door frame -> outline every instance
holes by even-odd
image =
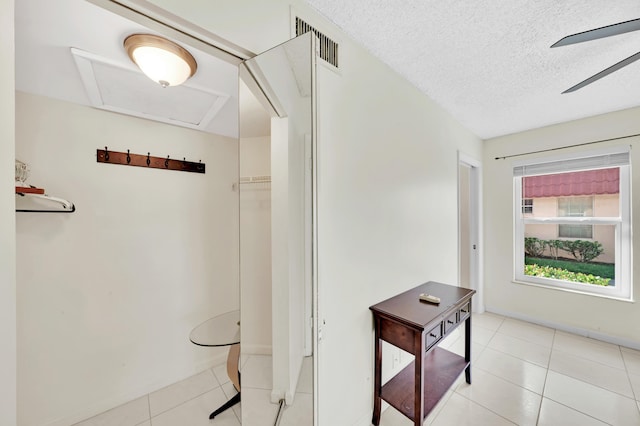
[[[457,200],[458,220],[458,281],[460,280],[461,270],[461,258],[460,254],[463,249],[460,242],[461,228],[461,219],[460,193],[461,188],[460,175],[459,171],[461,166],[469,167],[470,171],[469,176],[469,191],[470,195],[469,204],[469,214],[470,218],[469,229],[469,238],[472,245],[475,245],[475,250],[470,248],[470,287],[478,292],[473,305],[473,311],[477,313],[481,313],[485,311],[484,300],[483,261],[483,240],[482,225],[483,221],[482,210],[482,165],[481,161],[463,152],[458,151],[458,160],[457,167],[458,175],[457,179],[458,183],[457,188],[458,196]]]

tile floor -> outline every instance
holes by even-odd
[[[581,426],[598,425],[640,425],[640,351],[635,350],[492,314],[473,315],[472,324],[472,385],[466,384],[462,375],[423,423],[435,426],[466,425],[480,426],[509,425]],[[409,426],[413,423],[393,408],[383,411],[381,426]],[[464,350],[464,333],[461,327],[439,345],[463,356]]]
[[[461,425],[486,426],[505,425],[585,426],[594,425],[640,425],[640,351],[630,349],[489,313],[473,316],[472,349],[473,385],[467,385],[462,376],[425,420],[425,425],[442,426]],[[82,422],[78,426],[190,426],[209,425],[240,426],[240,407],[236,406],[212,421],[207,420],[209,413],[235,393],[227,375],[224,364]],[[243,401],[251,401],[252,411],[243,414],[252,424],[273,425],[278,406],[270,403],[271,357],[251,356],[243,359],[243,371],[253,371],[251,382],[243,382]],[[295,404],[285,409],[279,426],[311,426],[311,363],[306,361]],[[381,426],[411,426],[411,422],[392,407],[382,413]],[[439,345],[461,355],[464,350],[464,333],[462,326]]]
[[[272,375],[271,356],[252,355],[241,357],[243,376],[242,402],[211,420],[207,417],[212,411],[234,396],[236,392],[226,373],[226,362],[184,380],[76,424],[76,426],[241,426],[241,405],[252,407],[249,411],[245,408],[245,423],[254,426],[273,426],[277,413],[278,405],[270,403]],[[305,358],[293,405],[283,407],[279,426],[312,426],[312,358]]]

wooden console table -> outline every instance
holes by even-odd
[[[435,282],[428,282],[370,307],[375,320],[375,368],[373,424],[378,426],[380,422],[381,401],[384,400],[413,421],[415,426],[421,426],[424,419],[464,370],[467,383],[471,383],[471,299],[476,291]],[[382,340],[415,355],[415,360],[383,386],[381,382],[382,352]],[[465,356],[461,357],[437,346],[437,343],[459,326],[465,320]],[[422,293],[438,296],[442,301],[437,305],[421,301],[418,296]]]

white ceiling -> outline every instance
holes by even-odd
[[[474,133],[483,139],[628,108],[640,105],[640,60],[574,93],[565,94],[561,92],[604,69],[640,51],[640,31],[550,50],[549,46],[564,36],[640,17],[640,0],[476,0],[305,0],[354,39],[437,102]]]
[[[190,91],[189,99],[206,92],[229,96],[223,106],[205,127],[192,126],[194,120],[182,120],[186,126],[217,134],[234,137],[238,137],[238,67],[189,46],[185,46],[194,56],[198,64],[198,71],[185,85],[174,88],[170,87],[165,89],[147,79],[129,59],[123,47],[123,39],[133,33],[155,33],[139,25],[87,2],[78,0],[18,0],[15,5],[16,81],[16,89],[27,92],[86,105],[92,105],[73,57],[71,48],[78,49],[127,71],[105,75],[99,83],[103,91],[99,94],[106,102],[109,94],[117,94],[115,87],[134,89],[135,95],[129,95],[131,108],[145,106],[154,111],[165,112],[171,116],[166,122],[174,118],[179,119],[180,111],[159,104],[160,99],[166,99],[171,103],[180,103],[182,111],[192,113],[189,118],[198,117],[198,106],[190,101],[190,105],[183,104],[185,96],[182,92]],[[201,100],[202,112],[206,113],[208,109],[205,96],[200,96]],[[105,87],[111,88],[109,93],[105,92]],[[97,71],[95,63],[92,68]]]
[[[562,91],[640,50],[640,31],[550,50],[549,45],[567,35],[640,17],[640,0],[565,0],[487,0],[483,1],[387,0],[305,0],[358,42],[437,102],[473,132],[483,139],[632,107],[640,105],[640,60],[576,92],[562,95]],[[74,0],[21,0],[16,2],[16,89],[87,105],[89,101],[70,51],[71,46],[121,64],[125,67],[133,67],[122,47],[123,38],[134,32],[153,32],[84,1]],[[230,95],[230,99],[207,128],[208,132],[237,137],[238,121],[237,67],[189,47],[199,64],[199,70],[187,84]],[[242,128],[255,136],[263,131]]]

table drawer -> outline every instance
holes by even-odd
[[[435,327],[427,332],[425,338],[425,350],[427,350],[441,339],[442,335],[442,322]]]
[[[459,312],[457,311],[450,315],[443,321],[444,333],[445,334],[446,334],[458,324],[459,320]]]
[[[470,302],[467,302],[459,311],[459,321],[462,321],[469,317],[471,310]]]

